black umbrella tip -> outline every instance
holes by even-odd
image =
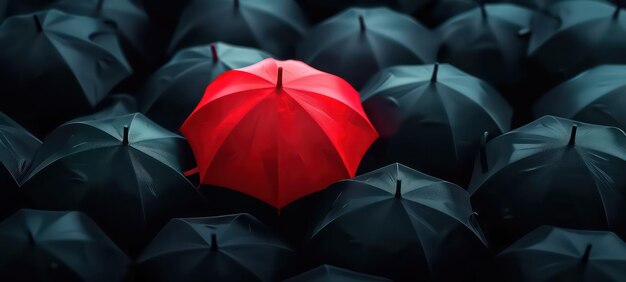
[[[439,65],[439,63],[435,63],[433,67],[433,70],[431,78],[431,83],[436,83],[437,81]]]
[[[569,139],[568,146],[574,146],[576,141],[576,137],[577,129],[578,125],[577,124],[573,124],[571,130],[570,138]]]
[[[215,43],[212,43],[211,45],[210,43],[210,47],[212,55],[213,62],[217,62],[219,59],[217,51],[217,48]]]
[[[613,19],[617,20],[619,17],[621,10],[621,1],[619,0],[617,1],[616,2],[616,8],[612,16]]]
[[[123,145],[128,145],[129,143],[129,139],[128,134],[129,136],[129,126],[127,125],[125,125],[123,129],[123,139],[122,141]]]
[[[482,18],[485,19],[487,18],[487,12],[486,10],[484,1],[480,1],[479,6]]]
[[[359,19],[360,30],[361,32],[365,32],[366,31],[366,27],[365,20],[363,16],[364,15],[359,15],[358,19]]]
[[[240,4],[240,1],[238,0],[233,0],[233,4],[235,8],[238,8]]]
[[[277,79],[276,88],[279,89],[281,89],[283,86],[283,68],[281,67],[278,68]]]
[[[480,161],[482,173],[487,173],[489,169],[487,159],[486,149],[486,145],[488,138],[489,132],[485,131],[481,139],[479,157],[480,157]]]
[[[396,183],[395,198],[400,199],[402,198],[402,188],[401,190],[402,185],[402,181],[399,179],[398,180],[397,178]]]
[[[581,263],[586,265],[589,260],[590,253],[592,248],[592,244],[588,244],[586,247],[585,251],[581,259]]]
[[[40,20],[38,15],[36,14],[33,15],[33,16],[35,24],[37,31],[38,32],[42,32],[43,30],[43,28]]]
[[[103,6],[104,0],[98,0],[96,4],[95,10],[94,11],[94,15],[98,16],[99,14],[100,16],[101,11]]]
[[[33,246],[37,243],[36,242],[33,235],[31,231],[28,231],[27,234],[28,241],[31,246]]]
[[[212,233],[211,236],[211,251],[216,251],[218,250],[217,235],[214,233]]]

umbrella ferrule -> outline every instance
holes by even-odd
[[[239,8],[240,4],[240,1],[238,0],[233,0],[233,4],[235,8]]]
[[[360,30],[361,32],[365,32],[366,31],[366,27],[365,20],[363,16],[364,15],[359,15],[358,19],[359,19]]]
[[[402,180],[398,179],[397,178],[396,183],[395,198],[400,199],[402,198],[401,188],[402,184]]]
[[[33,16],[34,20],[37,31],[38,32],[42,32],[43,30],[43,28],[40,20],[38,15],[36,14],[34,15]]]
[[[281,67],[278,68],[277,79],[276,88],[278,89],[282,89],[283,85],[283,68]]]
[[[480,150],[479,154],[480,158],[480,162],[482,171],[482,173],[487,173],[489,168],[488,165],[486,151],[486,145],[489,133],[488,131],[485,131],[481,139]]]
[[[123,139],[122,141],[123,145],[128,145],[129,143],[129,137],[128,139],[129,131],[129,126],[125,125],[123,129]]]
[[[612,16],[613,19],[616,20],[619,18],[619,15],[621,11],[621,4],[619,0],[618,0],[616,4],[616,8]]]
[[[432,83],[436,83],[437,81],[439,65],[439,63],[435,63],[433,67],[433,70],[430,82]]]
[[[592,244],[588,244],[586,247],[585,251],[581,259],[581,264],[587,264],[589,259],[590,253],[592,248]]]
[[[210,48],[212,56],[212,58],[214,63],[218,61],[219,59],[217,52],[217,48],[215,43],[211,43],[213,44],[210,44]]]
[[[481,15],[483,19],[487,19],[487,12],[486,10],[484,1],[480,1],[480,6],[479,4]]]
[[[212,233],[211,236],[211,251],[215,251],[214,252],[218,250],[217,237],[215,233]]]
[[[568,146],[574,146],[576,141],[577,125],[578,124],[573,124],[571,130],[570,138],[568,144]]]

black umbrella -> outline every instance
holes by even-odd
[[[214,217],[173,219],[164,227],[146,248],[138,259],[138,277],[142,281],[277,281],[283,277],[293,263],[294,251],[274,235],[265,225],[249,214],[236,214]]]
[[[511,242],[537,227],[541,225],[552,225],[571,228],[609,230],[626,237],[626,152],[626,134],[617,128],[581,123],[551,116],[545,116],[527,125],[497,137],[487,144],[477,161],[469,188],[473,207],[481,216],[481,223],[490,241],[500,246]]]
[[[423,8],[432,2],[437,2],[432,0],[297,0],[309,17],[315,21],[318,21],[334,15],[345,9],[355,6],[364,7],[386,6],[405,13],[414,13]]]
[[[345,79],[358,89],[373,75],[382,68],[400,64],[411,64],[430,63],[434,62],[438,46],[438,39],[435,34],[410,17],[386,8],[351,8],[323,22],[311,30],[300,43],[297,50],[297,57],[314,67],[340,76]]]
[[[525,65],[526,51],[529,39],[528,29],[534,12],[529,9],[509,4],[489,4],[478,7],[450,19],[437,28],[442,40],[438,56],[438,60],[451,64],[496,86],[508,86],[521,83],[526,78]]]
[[[485,131],[489,131],[489,136],[496,136],[509,130],[512,113],[510,107],[496,91],[484,82],[449,65],[398,66],[385,69],[375,76],[361,92],[364,109],[380,136],[368,152],[368,156],[362,165],[362,169],[367,169],[374,165],[396,162],[401,162],[432,175],[454,181],[464,186],[469,181],[474,157],[478,152],[481,139]]]
[[[424,23],[430,26],[438,26],[442,23],[451,18],[462,13],[473,9],[474,8],[478,7],[480,2],[473,0],[437,0],[439,1],[434,1],[424,9],[421,10],[416,13],[417,18]]]
[[[499,254],[478,281],[492,281],[565,282],[577,281],[581,282],[610,281],[626,281],[626,243],[612,232],[567,229],[548,226],[542,226],[527,235]]]
[[[135,97],[127,94],[115,94],[107,97],[100,103],[93,114],[88,115],[71,120],[74,121],[82,121],[95,120],[108,119],[120,116],[134,113],[138,111],[137,103]]]
[[[121,51],[114,31],[104,23],[92,18],[67,14],[56,10],[20,16],[16,16],[6,20],[0,27],[0,46],[4,47],[0,55],[0,84],[4,85],[0,98],[0,110],[8,114],[37,135],[44,135],[60,123],[89,112],[101,101],[116,84],[129,75],[131,71]]]
[[[111,241],[89,217],[80,212],[72,211],[41,211],[24,209],[15,213],[0,224],[0,280],[7,281],[124,281],[127,277],[131,262],[121,250]]]
[[[6,18],[15,15],[25,14],[34,12],[44,7],[55,0],[2,0],[0,3],[0,23]]]
[[[50,8],[61,10],[67,13],[93,17],[101,19],[114,27],[119,35],[121,45],[128,60],[133,65],[134,69],[143,68],[154,65],[161,50],[157,43],[151,30],[151,23],[147,14],[140,4],[135,0],[58,0],[47,7]]]
[[[565,79],[596,65],[610,63],[614,64],[626,62],[626,17],[619,7],[607,3],[596,1],[562,1],[549,6],[545,11],[548,16],[538,16],[532,21],[531,30],[531,37],[528,50],[528,55],[532,61],[539,65],[548,75],[557,80]]]
[[[33,157],[36,151],[40,146],[41,142],[9,117],[0,112],[0,219],[17,209],[23,203],[23,198],[19,190],[19,184],[22,177],[28,168]]]
[[[183,176],[183,171],[193,166],[193,157],[184,138],[164,129],[140,114],[131,114],[108,119],[67,122],[48,136],[34,158],[33,164],[24,179],[23,187],[32,199],[34,205],[39,208],[59,210],[78,210],[86,212],[108,233],[117,241],[133,250],[158,230],[163,223],[175,216],[186,216],[202,210],[205,201],[193,185]]]
[[[626,130],[626,95],[626,65],[604,65],[590,69],[559,85],[543,96],[536,104],[534,108],[534,113],[536,117],[547,115],[552,115],[589,123],[613,126]]]
[[[216,77],[226,71],[249,66],[271,56],[266,53],[255,49],[235,46],[223,43],[212,44],[194,47],[182,50],[175,55],[169,62],[154,73],[146,83],[138,97],[140,110],[162,126],[175,131],[179,128],[196,106],[204,94],[206,88]]]
[[[356,271],[390,278],[396,281],[459,281],[467,275],[486,251],[486,245],[471,208],[468,193],[456,185],[421,173],[403,165],[396,163],[348,180],[341,181],[320,192],[313,194],[293,203],[284,210],[282,214],[310,227],[304,241],[305,259],[313,264],[326,263]]]
[[[289,57],[293,52],[293,48],[305,31],[307,27],[304,16],[294,0],[267,0],[263,1],[251,0],[191,0],[184,10],[181,16],[170,46],[170,54],[185,47],[206,44],[217,41],[246,46],[260,48],[280,57]]]
[[[386,278],[356,272],[341,268],[328,265],[323,265],[283,281],[284,282],[320,282],[329,281],[352,282],[389,282],[393,281]]]

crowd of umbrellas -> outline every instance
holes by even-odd
[[[304,0],[0,0],[0,281],[562,281],[626,281],[626,80],[626,11],[621,0]]]

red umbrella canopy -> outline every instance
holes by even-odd
[[[363,155],[378,135],[363,110],[358,92],[341,78],[315,69],[299,61],[277,61],[273,59],[267,59],[248,67],[229,71],[218,77],[208,86],[202,99],[180,129],[189,142],[195,155],[202,183],[227,187],[255,197],[280,209],[287,204],[306,195],[320,190],[337,180],[353,177]]]

